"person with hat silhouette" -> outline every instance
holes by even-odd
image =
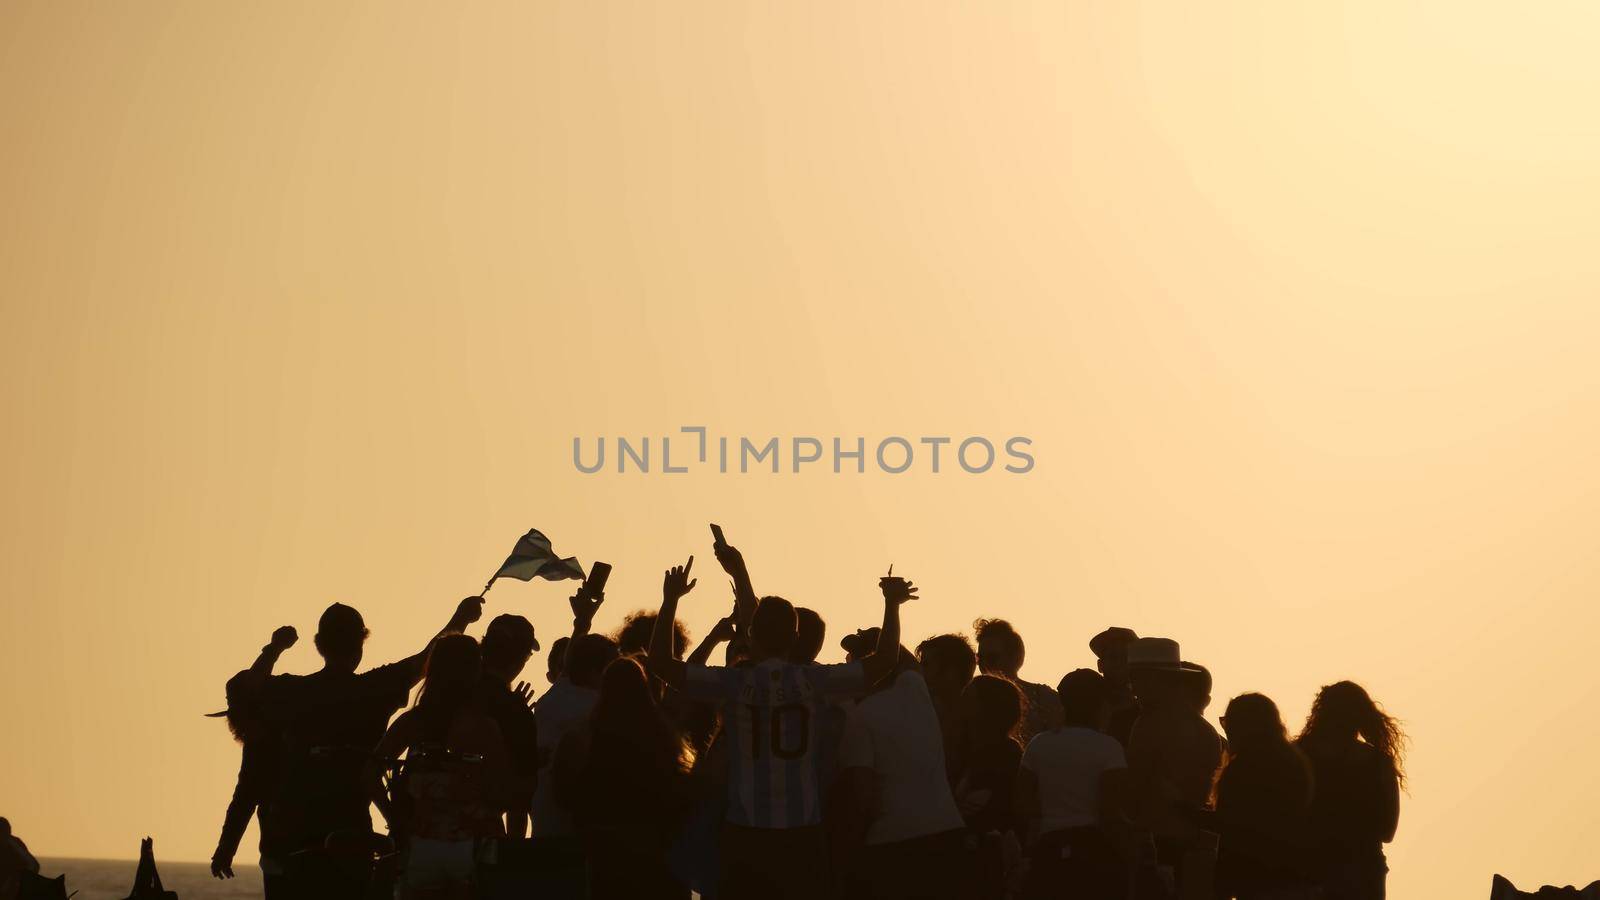
[[[365,762],[386,731],[392,715],[407,704],[410,692],[420,679],[427,656],[439,637],[459,633],[482,617],[483,597],[463,599],[444,628],[411,657],[358,673],[368,633],[362,614],[346,604],[334,603],[322,613],[314,643],[325,665],[309,675],[280,674],[269,677],[260,689],[260,708],[266,721],[282,733],[283,770],[268,801],[263,853],[284,861],[284,886],[289,895],[306,900],[343,900],[364,895],[372,878],[373,852],[383,839],[373,833],[368,797],[362,776]]]
[[[1132,629],[1113,626],[1101,632],[1089,641],[1089,647],[1096,657],[1098,671],[1105,678],[1110,711],[1106,731],[1125,748],[1134,723],[1138,719],[1139,709],[1130,684],[1127,654],[1128,646],[1139,637]]]
[[[225,718],[230,731],[241,746],[241,760],[235,789],[225,814],[222,830],[211,861],[211,873],[218,879],[233,879],[232,862],[251,818],[256,816],[262,839],[260,848],[264,895],[269,898],[281,897],[280,864],[268,856],[265,838],[268,831],[266,802],[275,788],[281,761],[281,735],[263,717],[254,702],[262,685],[271,674],[280,656],[297,642],[298,636],[293,626],[283,626],[275,630],[251,667],[236,674],[226,684],[227,710],[207,716]]]
[[[1190,814],[1206,807],[1221,760],[1222,742],[1214,727],[1198,713],[1189,690],[1194,668],[1184,665],[1178,642],[1164,638],[1139,638],[1127,643],[1127,660],[1131,686],[1141,710],[1129,736],[1127,752],[1130,787],[1134,803],[1135,819],[1154,839],[1156,865],[1170,871],[1176,884],[1184,885],[1187,859],[1200,843],[1200,834]]]

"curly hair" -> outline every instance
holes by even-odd
[[[629,614],[613,636],[621,655],[628,656],[647,652],[657,616],[654,611],[640,609]],[[683,659],[688,650],[691,635],[681,620],[674,620],[673,650],[674,658]]]
[[[1342,681],[1324,687],[1319,691],[1300,736],[1300,740],[1336,739],[1347,736],[1355,736],[1378,752],[1392,768],[1400,784],[1405,784],[1403,760],[1408,740],[1397,719],[1387,714],[1381,705],[1370,697],[1365,689],[1352,681]]]

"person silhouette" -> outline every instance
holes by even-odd
[[[515,784],[504,737],[494,716],[485,711],[482,700],[485,679],[483,654],[476,639],[455,633],[437,640],[428,656],[417,702],[393,722],[376,747],[364,770],[368,796],[382,815],[391,833],[404,848],[403,900],[466,900],[473,895],[475,851],[480,841],[505,835],[501,816],[513,797],[525,796],[521,785]],[[382,780],[386,766],[404,755],[405,761],[391,797]]]
[[[964,822],[949,781],[939,723],[929,692],[911,653],[902,648],[896,666],[849,710],[837,760],[848,792],[866,823],[863,848],[849,877],[851,894],[864,900],[930,900],[961,897],[971,878],[971,856],[966,852]],[[880,629],[863,629],[843,642],[850,659],[861,659],[881,643]]]
[[[540,649],[532,624],[523,616],[503,613],[491,621],[481,642],[482,676],[477,698],[478,705],[495,720],[505,743],[505,749],[513,772],[526,790],[510,798],[506,816],[506,834],[520,839],[526,835],[538,765],[537,724],[533,706],[532,687],[526,682],[515,682],[534,652]]]
[[[552,644],[547,656],[547,670],[546,677],[549,684],[554,685],[563,676],[565,652],[571,641],[570,637],[564,636],[559,638]]]
[[[1052,687],[1020,679],[1019,671],[1025,661],[1026,649],[1022,637],[1010,623],[1001,619],[979,619],[974,622],[979,666],[984,673],[1009,679],[1019,687],[1025,698],[1024,720],[1019,736],[1024,745],[1040,732],[1060,726],[1062,719],[1060,702]]]
[[[233,879],[232,864],[240,842],[252,816],[257,818],[261,841],[260,849],[264,896],[272,900],[284,896],[281,881],[282,861],[268,856],[265,837],[271,829],[266,821],[268,801],[276,787],[281,767],[281,735],[262,715],[256,702],[262,685],[271,674],[280,656],[297,642],[298,636],[293,626],[283,626],[275,630],[251,667],[235,675],[226,685],[227,709],[219,715],[225,718],[230,731],[241,747],[241,759],[235,789],[225,814],[222,829],[210,866],[212,875],[219,879]]]
[[[975,851],[971,875],[973,881],[961,896],[977,900],[1001,900],[1005,893],[1007,842],[1015,854],[1016,810],[1014,795],[1024,748],[1016,736],[1021,724],[1023,700],[1019,689],[1010,680],[981,674],[969,682],[958,699],[957,761],[949,766],[955,799],[965,824],[967,846]]]
[[[581,633],[570,640],[564,660],[564,673],[536,705],[539,770],[533,800],[531,833],[542,852],[537,896],[561,900],[581,898],[586,890],[586,862],[577,824],[571,811],[557,798],[553,770],[556,752],[566,735],[585,725],[598,699],[603,672],[619,656],[615,642],[607,635],[588,633],[586,623]]]
[[[1177,642],[1163,638],[1138,638],[1127,645],[1130,681],[1141,712],[1128,738],[1127,761],[1136,823],[1152,835],[1157,869],[1166,871],[1185,890],[1186,861],[1200,852],[1203,839],[1190,814],[1206,807],[1221,759],[1222,742],[1214,727],[1197,712],[1189,686],[1193,673],[1183,665]],[[1209,876],[1197,870],[1191,877],[1204,881]]]
[[[735,582],[739,633],[748,637],[749,665],[736,667],[689,665],[674,657],[671,640],[678,602],[696,584],[690,577],[693,560],[665,572],[662,601],[647,658],[650,671],[690,699],[721,704],[727,738],[728,802],[723,833],[718,897],[724,900],[751,898],[816,898],[828,890],[826,839],[822,831],[818,736],[814,733],[826,699],[858,695],[891,671],[899,654],[900,605],[917,596],[915,586],[901,578],[883,577],[884,615],[881,637],[871,654],[859,662],[831,665],[797,665],[790,661],[798,627],[794,605],[778,595],[756,599],[742,555],[737,549],[720,541],[713,545],[718,559]]]
[[[25,876],[39,874],[40,865],[25,843],[13,833],[12,826],[8,819],[0,816],[0,900],[12,900],[18,896]]]
[[[943,735],[947,766],[953,772],[960,762],[961,749],[960,745],[961,725],[958,707],[962,693],[972,679],[977,668],[977,655],[969,640],[962,634],[950,633],[927,638],[917,646],[916,655],[929,690]]]
[[[604,671],[596,702],[586,724],[565,734],[557,750],[552,775],[556,799],[567,807],[577,824],[589,861],[588,896],[594,900],[687,900],[689,892],[668,866],[667,850],[689,810],[687,778],[692,759],[691,750],[672,720],[657,702],[646,673],[633,656],[613,660]]]
[[[1362,687],[1346,680],[1321,688],[1296,745],[1309,757],[1317,787],[1310,811],[1322,878],[1323,897],[1327,900],[1382,900],[1386,893],[1387,862],[1382,847],[1396,835],[1404,774],[1403,757],[1406,739],[1397,721],[1385,713]]]
[[[1025,748],[1019,771],[1016,802],[1029,860],[1020,896],[1026,900],[1056,900],[1079,897],[1113,900],[1127,895],[1129,874],[1112,832],[1125,821],[1127,769],[1122,745],[1104,730],[1111,716],[1113,688],[1108,679],[1095,671],[1080,668],[1062,677],[1057,689],[1063,708],[1064,725],[1036,736]]]
[[[310,675],[279,674],[269,677],[259,690],[262,716],[283,735],[283,769],[267,808],[264,853],[284,861],[283,888],[298,900],[346,900],[364,895],[371,880],[373,858],[382,843],[373,832],[363,771],[372,749],[384,735],[391,715],[405,706],[436,640],[460,632],[482,616],[483,598],[471,596],[460,603],[444,628],[413,656],[359,673],[368,631],[360,612],[345,604],[333,603],[321,616],[314,643],[325,664]]]
[[[1113,626],[1101,632],[1091,639],[1089,647],[1097,659],[1097,669],[1105,677],[1110,696],[1110,713],[1105,731],[1125,747],[1134,723],[1139,716],[1139,708],[1132,691],[1127,658],[1128,646],[1139,637],[1132,629]]]
[[[1307,896],[1313,885],[1308,815],[1313,787],[1311,766],[1305,757],[1289,740],[1276,704],[1260,693],[1246,693],[1231,700],[1222,718],[1229,750],[1216,783],[1214,815],[1200,819],[1220,836],[1215,881],[1221,894],[1241,900],[1285,900]]]
[[[817,611],[804,607],[796,607],[797,635],[789,656],[791,662],[802,665],[814,663],[820,653],[826,638],[826,624]]]

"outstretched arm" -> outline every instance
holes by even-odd
[[[901,628],[899,610],[901,604],[917,598],[917,589],[912,582],[894,576],[886,576],[880,579],[880,585],[884,598],[884,616],[878,643],[873,653],[862,660],[863,674],[868,688],[876,684],[892,671],[899,659]]]
[[[463,599],[448,622],[419,652],[403,660],[399,664],[407,668],[411,676],[411,684],[414,685],[420,678],[429,653],[437,640],[447,635],[461,633],[469,626],[482,618],[485,601],[482,596],[474,596]]]
[[[719,621],[690,655],[686,663],[692,665],[706,665],[716,647],[725,642],[731,641],[735,636],[734,614],[730,614]]]
[[[672,567],[664,574],[662,603],[653,628],[646,662],[651,673],[673,687],[679,687],[684,679],[687,664],[675,658],[672,652],[672,643],[678,600],[694,587],[697,582],[689,577],[693,562],[692,555],[685,565]]]
[[[603,590],[592,590],[586,580],[568,601],[574,615],[573,630],[568,647],[575,645],[578,639],[590,633],[594,617],[605,599]]]
[[[713,548],[716,558],[733,581],[735,600],[735,623],[739,635],[748,635],[749,629],[759,597],[754,590],[749,573],[741,552],[731,545],[724,543],[714,543]]]

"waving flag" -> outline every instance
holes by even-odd
[[[530,529],[527,534],[518,540],[511,554],[491,579],[489,584],[502,577],[510,577],[523,581],[529,581],[536,577],[547,580],[584,579],[584,572],[576,557],[558,558],[553,550],[549,539],[536,529]]]

